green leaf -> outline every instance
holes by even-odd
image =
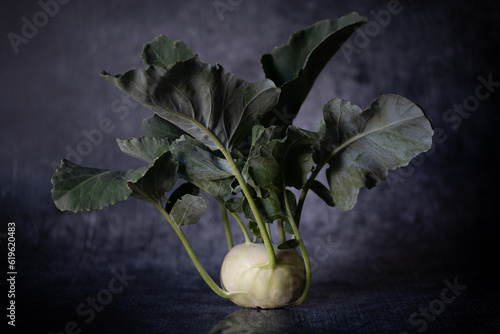
[[[257,125],[252,128],[252,142],[250,148],[249,155],[248,153],[248,158],[257,157],[260,153],[260,148],[272,140],[277,139],[281,139],[281,133],[277,127],[273,126],[266,128],[261,125]]]
[[[256,185],[267,190],[270,194],[278,194],[282,192],[284,183],[283,182],[283,164],[284,158],[283,141],[275,139],[262,146],[259,151],[259,155],[249,159],[247,162],[249,169],[249,174]]]
[[[159,35],[152,41],[145,44],[141,56],[145,64],[169,69],[174,64],[179,61],[187,60],[197,56],[192,52],[186,44],[179,40],[174,42],[169,38],[163,35]]]
[[[86,210],[100,209],[126,199],[130,196],[132,192],[127,185],[127,181],[131,181],[135,182],[145,175],[150,166],[129,170],[111,170],[83,167],[71,162],[67,160],[62,160],[60,167],[53,176],[51,181],[53,185],[52,194],[56,207],[63,211],[69,211],[76,212]]]
[[[189,194],[197,196],[199,193],[200,189],[196,186],[188,182],[186,182],[177,187],[176,190],[171,193],[165,206],[165,210],[169,213],[171,212],[172,208],[179,199],[183,196],[187,194]]]
[[[283,175],[285,176],[285,182],[287,186],[292,186],[298,189],[302,189],[307,180],[308,175],[314,167],[313,155],[315,146],[319,145],[319,139],[310,132],[301,129],[293,125],[292,125],[287,128],[286,137],[284,144],[284,152],[285,156],[283,165],[284,167]]]
[[[204,198],[196,196],[190,194],[186,194],[180,199],[176,202],[172,209],[170,214],[174,221],[178,226],[195,224],[199,221],[202,214],[207,209],[207,205]]]
[[[224,178],[226,179],[214,180],[210,181],[199,179],[196,184],[198,186],[209,195],[217,200],[221,203],[223,203],[225,198],[229,196],[234,192],[232,186],[235,178]]]
[[[215,180],[222,179],[234,176],[232,169],[226,159],[220,157],[214,152],[204,146],[193,138],[183,136],[171,145],[171,151],[174,153],[176,161],[178,161],[181,166],[179,172],[190,179],[194,179],[201,178],[205,180]]]
[[[121,151],[135,158],[141,159],[147,163],[153,163],[155,159],[162,155],[164,153],[168,151],[170,147],[169,143],[167,139],[160,138],[146,137],[140,137],[138,138],[131,138],[124,140],[117,139],[118,145]]]
[[[226,159],[220,157],[218,153],[212,151],[195,139],[183,136],[171,145],[171,152],[173,152],[175,159],[179,164],[179,175],[184,179],[194,184],[209,194],[217,199],[222,199],[230,195],[233,191],[231,186],[235,178],[232,170]]]
[[[368,21],[367,16],[362,16],[354,12],[337,19],[320,21],[305,29],[298,31],[291,35],[288,44],[274,48],[271,54],[262,55],[261,61],[266,77],[274,81],[278,87],[281,87],[282,91],[278,104],[273,112],[267,115],[263,124],[270,125],[287,125],[291,124],[312,87],[314,82],[322,70],[331,58],[356,29]]]
[[[247,162],[248,167],[246,169],[251,178],[249,182],[255,190],[257,197],[255,200],[265,221],[269,223],[286,215],[286,211],[283,200],[284,186],[284,179],[282,162],[284,161],[283,141],[276,139],[270,141],[259,149],[259,155],[251,158]],[[246,217],[252,219],[251,211],[248,206],[248,202],[244,201],[244,210]]]
[[[145,134],[149,136],[154,137],[167,138],[173,141],[179,138],[186,133],[182,130],[173,124],[155,114],[150,118],[144,119],[142,122],[142,128]]]
[[[232,197],[225,202],[225,206],[227,210],[234,213],[238,213],[243,211],[242,204],[243,206],[243,197]]]
[[[266,79],[251,83],[244,82],[231,73],[226,72],[221,66],[212,66],[194,58],[174,64],[168,71],[162,68],[152,66],[146,69],[133,69],[122,75],[112,76],[104,72],[102,74],[106,79],[142,104],[152,109],[156,114],[174,124],[213,150],[226,148],[229,153],[248,137],[249,132],[257,119],[272,108],[277,103],[279,96],[279,90],[272,81]]]
[[[279,218],[283,218],[285,215],[281,202],[281,199],[277,196],[272,196],[274,197],[260,198],[261,197],[253,198],[265,223],[271,223],[275,220]],[[242,201],[242,209],[244,214],[246,218],[253,222],[256,222],[256,219],[246,198]]]
[[[348,101],[333,99],[326,104],[323,110],[326,130],[321,149],[322,155],[330,165],[326,173],[334,203],[342,210],[349,210],[353,208],[357,200],[359,189],[363,187],[371,188],[386,179],[389,170],[405,166],[417,155],[430,149],[432,142],[432,126],[419,107],[406,98],[396,95],[383,95],[374,101],[369,109],[362,111],[358,106],[352,105]]]
[[[166,152],[154,161],[153,165],[142,178],[137,181],[128,181],[127,183],[133,191],[132,196],[149,202],[149,199],[145,195],[149,196],[157,202],[161,204],[164,197],[165,192],[170,191],[175,184],[178,178],[177,173],[178,167],[178,163],[173,160],[172,152]]]
[[[284,194],[285,186],[293,186],[300,190],[306,182],[308,174],[314,166],[313,158],[314,146],[318,144],[320,140],[311,137],[309,133],[294,126],[288,126],[287,135],[284,139],[269,139],[275,137],[276,133],[273,128],[263,128],[259,126],[254,128],[255,139],[247,164],[244,169],[244,174],[248,176],[248,183],[255,189],[257,197],[256,202],[268,223],[278,218],[287,218],[287,212],[284,200]],[[246,203],[244,203],[244,211],[248,218],[252,217]],[[261,142],[260,147],[256,144],[263,138]]]
[[[277,246],[277,248],[282,250],[287,249],[292,249],[296,248],[299,244],[298,240],[294,239],[290,239],[285,241],[284,242]]]

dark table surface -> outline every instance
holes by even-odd
[[[19,288],[18,329],[29,328],[33,333],[62,332],[67,328],[85,333],[327,333],[496,333],[500,327],[499,284],[500,275],[491,273],[452,272],[430,275],[396,275],[388,273],[375,275],[366,273],[356,281],[335,280],[313,283],[308,299],[302,305],[274,310],[258,310],[241,308],[215,295],[194,272],[174,275],[160,267],[147,267],[137,268],[131,265],[104,269],[99,266],[84,269],[69,259],[48,269],[42,260],[22,270],[27,274],[19,275],[18,284]],[[109,290],[109,281],[115,276],[113,272],[126,276],[126,284],[122,291],[110,294],[101,290]],[[98,307],[92,308],[92,298]],[[119,282],[112,287],[119,288]]]
[[[498,205],[500,180],[498,171],[500,74],[498,51],[500,10],[495,1],[333,1],[329,0],[227,1],[63,1],[24,1],[2,2],[0,26],[3,34],[0,51],[1,84],[0,145],[0,243],[2,267],[0,290],[2,305],[0,333],[203,333],[220,331],[226,333],[500,333],[500,239]],[[264,311],[242,309],[216,296],[202,281],[174,233],[150,205],[132,200],[98,211],[74,214],[58,212],[50,198],[50,178],[59,160],[78,147],[103,119],[111,120],[113,128],[79,160],[82,165],[107,168],[132,168],[140,165],[120,153],[114,139],[141,135],[140,121],[152,114],[141,107],[124,107],[121,94],[97,75],[102,69],[114,74],[143,65],[139,57],[142,45],[160,33],[185,42],[206,62],[217,63],[249,82],[263,77],[258,59],[274,47],[285,43],[291,33],[321,19],[339,17],[353,10],[368,15],[373,23],[369,31],[348,41],[357,52],[337,54],[318,79],[295,124],[311,130],[320,119],[322,106],[333,97],[348,99],[364,108],[380,94],[393,93],[404,95],[424,107],[437,132],[433,149],[402,170],[391,172],[388,181],[372,190],[362,189],[355,209],[346,213],[326,206],[311,194],[304,209],[301,230],[313,262],[313,280],[309,298],[300,306]],[[218,282],[220,265],[227,250],[217,203],[211,202],[201,222],[184,230],[210,275]],[[16,328],[7,325],[7,222],[16,223]],[[383,20],[389,6],[397,6],[398,12]],[[22,26],[38,19],[36,32]],[[222,2],[231,8],[221,13],[216,8]],[[38,14],[50,3],[49,14]]]

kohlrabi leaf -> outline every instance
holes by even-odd
[[[296,188],[297,189],[302,189],[307,180],[308,175],[314,167],[313,155],[315,146],[319,145],[319,138],[314,136],[309,132],[301,129],[293,125],[292,125],[287,128],[286,139],[283,145],[284,147],[284,151],[283,174],[285,178],[285,184]]]
[[[171,142],[177,139],[187,133],[182,130],[173,124],[155,114],[152,118],[143,119],[142,124],[142,128],[144,132],[147,136],[153,137],[168,138]]]
[[[127,185],[127,181],[137,181],[145,175],[150,166],[129,170],[111,170],[83,167],[67,160],[62,160],[61,166],[52,177],[52,197],[56,205],[60,210],[76,212],[86,210],[91,210],[100,209],[126,199],[130,196],[132,192]]]
[[[256,201],[268,222],[280,218],[287,218],[287,212],[284,200],[285,186],[293,186],[299,189],[307,182],[307,176],[314,166],[312,157],[314,145],[318,145],[319,139],[310,137],[309,133],[294,126],[288,126],[287,135],[284,139],[270,139],[277,136],[274,127],[264,129],[262,126],[256,126],[253,131],[254,135],[253,145],[246,165],[243,171],[248,177],[248,182],[256,192]],[[248,204],[244,202],[244,213],[250,214]],[[295,202],[293,208],[295,209]]]
[[[163,35],[160,35],[152,41],[147,43],[144,47],[141,56],[145,64],[169,69],[174,64],[179,61],[187,60],[197,56],[196,54],[190,50],[186,44],[179,40],[174,42],[169,38]]]
[[[229,152],[247,138],[252,127],[257,119],[272,108],[277,103],[279,96],[279,90],[272,81],[266,79],[251,83],[244,82],[231,73],[226,72],[221,66],[212,66],[194,58],[174,64],[168,71],[162,68],[152,66],[146,69],[133,69],[122,75],[112,76],[104,72],[102,74],[106,79],[144,105],[152,109],[156,114],[174,124],[213,150],[225,149]]]
[[[286,216],[286,209],[283,202],[284,184],[283,165],[281,164],[284,160],[283,142],[277,138],[268,142],[258,150],[258,155],[247,160],[247,166],[248,173],[251,179],[249,183],[253,186],[256,192],[256,203],[260,206],[261,212],[266,222],[271,222],[279,218]],[[248,218],[250,211],[246,201],[244,203],[244,211]]]
[[[274,127],[264,128],[260,125],[253,128],[254,138],[251,150],[244,171],[255,183],[271,192],[278,192],[284,190],[283,185],[290,186],[301,189],[307,180],[307,176],[314,166],[313,155],[315,146],[319,145],[319,136],[311,136],[311,133],[292,125],[287,128],[286,137],[283,139],[277,139],[277,133]]]
[[[131,138],[124,140],[117,139],[118,145],[121,151],[135,158],[141,159],[147,163],[152,163],[157,158],[169,150],[170,146],[168,140],[164,138],[159,138],[147,137],[143,137],[145,136],[137,138]]]
[[[171,145],[171,151],[174,155],[175,159],[179,164],[179,175],[184,179],[192,183],[209,194],[218,199],[222,199],[228,196],[233,192],[231,186],[234,181],[234,175],[229,163],[225,159],[220,157],[217,152],[212,151],[195,139],[183,136]]]
[[[172,208],[179,199],[183,196],[187,194],[190,194],[196,196],[199,194],[199,188],[191,183],[187,182],[182,184],[178,187],[171,193],[165,206],[165,210],[169,213],[171,212]]]
[[[221,203],[223,203],[225,198],[229,196],[233,193],[233,187],[232,187],[234,180],[233,176],[232,178],[228,178],[216,180],[204,180],[200,178],[197,180],[196,185],[201,189],[212,197],[217,200]]]
[[[231,212],[236,213],[242,212],[243,208],[242,207],[243,201],[243,197],[232,197],[225,202],[225,208]]]
[[[337,19],[320,21],[309,27],[292,34],[287,44],[274,48],[271,54],[262,55],[261,61],[266,77],[274,81],[282,90],[279,101],[275,109],[264,118],[263,125],[287,125],[291,124],[312,87],[314,82],[324,67],[335,53],[340,49],[342,45],[356,29],[368,21],[367,16],[362,16],[354,12]]]
[[[275,220],[279,218],[283,218],[286,214],[281,204],[281,199],[275,195],[275,196],[264,198],[259,197],[253,198],[256,204],[264,222],[267,223],[271,223]],[[252,210],[246,198],[242,201],[242,210],[246,218],[247,218],[251,221],[256,222],[256,219]]]
[[[396,95],[383,95],[374,101],[369,109],[362,111],[358,106],[352,105],[348,101],[333,99],[326,104],[323,111],[325,122],[325,137],[321,144],[322,159],[330,165],[326,172],[334,204],[342,210],[349,210],[353,208],[357,200],[359,189],[363,187],[371,188],[386,179],[389,170],[405,166],[417,155],[431,149],[433,129],[421,108],[406,98]]]
[[[156,202],[161,204],[165,193],[171,190],[178,178],[177,173],[178,167],[178,163],[174,161],[173,157],[171,152],[166,152],[155,160],[153,165],[142,178],[136,181],[128,181],[127,184],[133,191],[132,196],[149,202],[149,197],[155,200]]]
[[[260,154],[260,148],[266,144],[270,141],[274,139],[281,139],[281,131],[274,126],[266,128],[261,125],[257,125],[252,128],[252,134],[250,150],[248,154],[248,158],[254,157]]]
[[[196,196],[190,194],[186,194],[176,201],[176,202],[172,209],[170,214],[174,221],[178,226],[195,224],[199,221],[202,214],[207,209],[207,205],[204,198]]]

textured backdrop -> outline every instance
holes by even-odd
[[[337,96],[365,108],[380,94],[398,93],[423,106],[436,131],[433,150],[418,157],[409,167],[391,173],[387,182],[371,190],[362,189],[356,208],[346,213],[326,206],[312,193],[306,203],[301,229],[313,260],[313,281],[310,299],[299,308],[278,311],[257,321],[244,311],[233,322],[263,323],[267,331],[293,332],[290,323],[298,330],[380,332],[417,331],[425,326],[408,321],[411,314],[438,297],[446,279],[468,285],[463,295],[434,320],[426,319],[426,331],[443,331],[464,328],[487,332],[500,325],[497,280],[500,254],[498,202],[498,133],[500,97],[500,70],[498,55],[500,11],[494,1],[355,1],[242,0],[198,1],[75,1],[45,1],[27,0],[1,3],[1,29],[0,200],[2,266],[6,264],[7,222],[16,222],[17,290],[17,324],[34,325],[42,332],[61,332],[73,320],[83,332],[106,333],[129,332],[133,333],[206,332],[237,307],[217,297],[205,286],[170,227],[151,206],[133,199],[99,211],[74,214],[59,212],[52,203],[50,178],[60,158],[67,157],[86,166],[109,168],[133,168],[141,165],[119,151],[115,139],[141,135],[140,121],[152,113],[121,98],[123,94],[97,75],[102,69],[114,74],[143,65],[139,57],[143,44],[159,34],[182,40],[206,62],[219,63],[248,82],[263,78],[258,57],[287,42],[289,34],[322,19],[339,17],[353,11],[368,15],[374,24],[353,36],[320,75],[295,124],[312,130],[320,119],[323,104]],[[226,250],[225,238],[217,203],[211,202],[200,223],[185,230],[200,258],[215,281]],[[78,305],[99,292],[122,267],[132,279],[94,319],[77,314]],[[86,133],[99,128],[103,121],[111,124],[99,143],[82,148]],[[6,283],[1,280],[2,310],[6,305]],[[390,8],[398,8],[389,17],[382,14]]]

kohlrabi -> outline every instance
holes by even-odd
[[[389,170],[407,165],[414,157],[431,147],[433,130],[430,123],[419,106],[399,95],[384,95],[378,98],[365,111],[347,101],[336,98],[327,102],[323,109],[323,120],[314,131],[300,128],[292,123],[321,70],[355,30],[367,21],[367,17],[352,13],[338,19],[321,21],[292,35],[288,43],[263,56],[261,62],[266,78],[255,82],[245,82],[219,65],[214,66],[201,61],[184,43],[160,36],[145,45],[141,57],[148,67],[144,69],[132,69],[121,75],[100,74],[108,81],[154,112],[141,123],[146,136],[118,141],[118,146],[124,153],[144,161],[145,167],[128,170],[108,170],[82,167],[64,159],[52,179],[54,202],[59,209],[73,212],[98,209],[132,197],[150,202],[163,215],[180,239],[201,276],[215,293],[245,307],[275,308],[301,303],[307,296],[311,280],[311,267],[307,252],[299,231],[299,224],[306,195],[311,190],[329,205],[346,211],[354,208],[360,188],[371,188],[386,179]],[[222,263],[221,286],[217,285],[201,264],[183,231],[183,226],[197,223],[207,207],[205,199],[208,195],[219,203],[223,219],[222,224],[230,251]],[[233,217],[244,235],[245,243],[233,247],[229,216]],[[327,185],[315,179],[325,166]],[[278,240],[271,240],[271,226],[276,226]],[[186,181],[179,185],[178,178]]]

